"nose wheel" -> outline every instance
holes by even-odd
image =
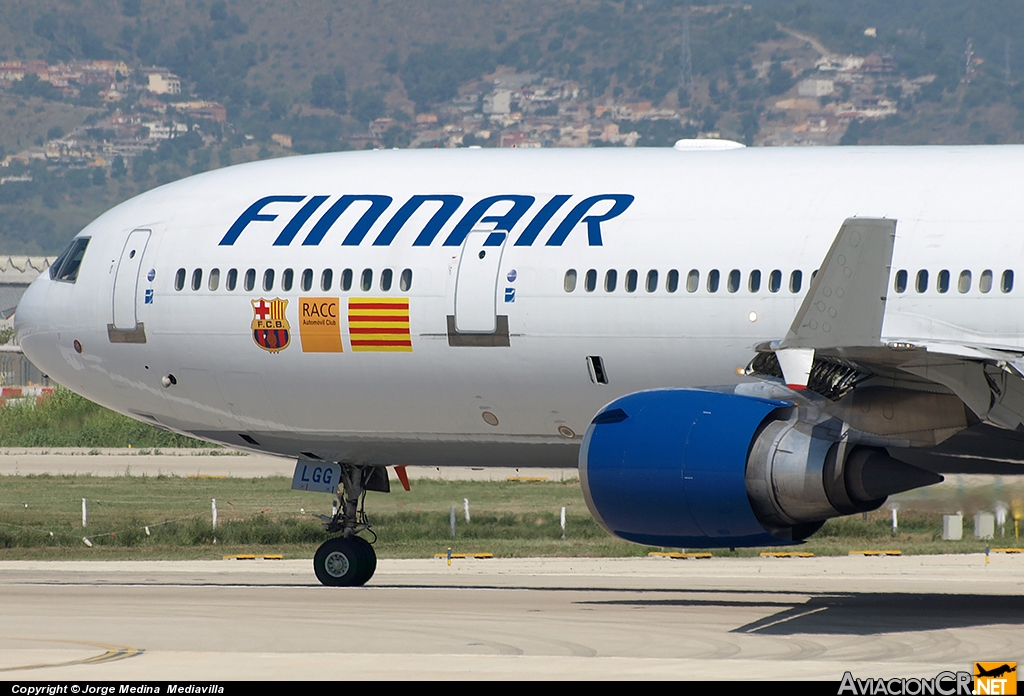
[[[314,556],[313,565],[316,576],[323,585],[332,586],[360,586],[366,583],[374,573],[376,566],[376,555],[370,543],[360,537],[353,536],[349,537],[338,537],[330,539],[320,546]]]
[[[319,516],[326,531],[334,533],[342,532],[342,536],[330,539],[320,546],[314,556],[313,564],[316,577],[325,586],[360,586],[365,584],[375,572],[377,559],[371,543],[356,534],[366,531],[375,537],[363,508],[366,490],[389,492],[387,475],[383,468],[346,464],[342,464],[341,488],[333,516]]]

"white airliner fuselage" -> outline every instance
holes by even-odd
[[[254,163],[202,174],[152,190],[109,211],[79,233],[88,242],[75,273],[40,278],[25,294],[15,319],[25,354],[56,381],[112,409],[167,428],[236,446],[304,459],[374,466],[411,464],[574,466],[588,425],[605,403],[643,389],[704,387],[755,381],[742,374],[758,346],[784,337],[844,219],[863,217],[897,221],[881,344],[956,345],[961,352],[994,351],[1012,363],[1024,349],[1021,291],[1013,282],[1024,255],[1024,147],[968,147],[681,150],[663,149],[389,151],[316,155]]]

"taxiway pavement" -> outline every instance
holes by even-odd
[[[943,670],[970,670],[973,660],[1024,660],[1024,556],[954,556],[675,560],[655,559],[522,559],[444,560],[381,560],[373,580],[364,588],[325,588],[314,583],[309,560],[162,562],[0,562],[0,679],[165,680],[184,684],[214,679],[637,679],[839,679],[847,669],[857,677],[931,677]]]

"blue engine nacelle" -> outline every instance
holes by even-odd
[[[796,420],[791,403],[732,394],[683,389],[641,391],[616,400],[600,411],[589,426],[580,451],[579,470],[584,497],[592,514],[607,531],[628,541],[655,546],[700,548],[758,546],[798,542],[816,531],[827,518],[878,508],[889,494],[941,481],[941,477],[892,459],[883,450],[861,447],[842,448],[836,441],[818,436],[813,425]]]

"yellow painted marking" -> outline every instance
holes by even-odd
[[[350,335],[351,340],[355,342],[362,342],[379,340],[388,341],[408,341],[410,337],[409,333],[399,334],[385,332],[373,333],[354,333]]]
[[[521,482],[540,482],[549,481],[549,477],[510,477],[506,480],[510,481]]]
[[[763,551],[758,554],[762,557],[790,558],[794,557],[805,558],[812,557],[815,555],[810,552],[777,552]]]
[[[408,309],[403,307],[397,308],[385,308],[361,306],[350,304],[349,309],[349,317],[376,316],[374,315],[393,317],[407,317],[411,314]]]
[[[222,560],[254,560],[258,558],[265,560],[283,560],[283,555],[279,554],[267,554],[263,555],[249,554],[237,554],[235,555],[226,555],[222,556]]]
[[[849,555],[881,556],[899,556],[903,554],[900,550],[854,550],[849,552]]]
[[[489,558],[493,558],[493,553],[483,552],[485,553],[452,553],[449,557],[462,559],[469,558],[476,558],[480,559]],[[447,559],[449,556],[447,552],[443,553],[435,553],[434,557],[437,558]]]
[[[649,552],[648,557],[661,557],[675,559],[703,559],[712,557],[712,552],[693,552],[689,553],[671,552]]]
[[[412,346],[360,346],[354,343],[352,347],[352,352],[412,352]]]
[[[1011,554],[1024,553],[1024,548],[992,548],[989,550],[993,553],[1004,553]]]
[[[78,645],[103,649],[103,653],[86,658],[54,663],[42,663],[10,667],[0,668],[0,672],[6,672],[78,665],[83,664],[102,664],[138,656],[144,653],[143,649],[135,648],[128,646],[113,645],[84,641],[53,639],[15,638],[0,638],[0,640],[26,642],[50,643]]]
[[[410,324],[407,317],[401,318],[401,320],[392,322],[368,320],[363,320],[358,317],[352,316],[349,322],[350,329],[366,329],[381,330],[390,328],[397,329],[404,333],[410,332]],[[394,335],[402,335],[402,333],[394,333]],[[357,336],[360,331],[355,331]]]
[[[405,305],[409,303],[409,299],[405,297],[386,297],[382,298],[374,297],[368,297],[366,298],[350,298],[350,306],[357,306],[365,303],[382,304]]]
[[[410,313],[406,310],[380,309],[371,309],[351,308],[349,311],[349,318],[354,320],[358,319],[362,323],[371,323],[375,320],[371,319],[376,316],[395,317],[409,322]],[[381,321],[382,324],[400,324],[405,322],[399,321]],[[363,319],[363,317],[372,317],[369,319]]]

